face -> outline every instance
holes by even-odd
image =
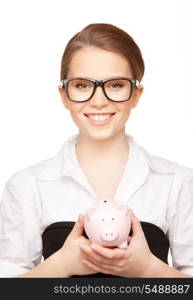
[[[76,125],[78,126],[80,135],[85,135],[90,138],[97,140],[103,140],[111,138],[118,134],[125,134],[125,125],[129,117],[131,109],[136,106],[143,91],[143,86],[139,85],[138,89],[135,89],[133,94],[129,101],[118,103],[108,100],[104,95],[101,87],[97,87],[95,93],[91,99],[86,102],[80,103],[73,102],[68,99],[65,90],[60,88],[59,89],[64,106],[69,110],[72,118]],[[133,78],[129,64],[125,58],[118,54],[95,47],[90,46],[76,52],[71,61],[68,76],[68,78],[78,77],[89,78],[99,80],[115,77],[124,77]],[[112,117],[102,122],[90,120],[85,114],[96,114],[103,115],[101,114],[115,113]]]

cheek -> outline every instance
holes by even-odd
[[[79,129],[84,127],[87,123],[85,122],[87,122],[86,117],[82,114],[82,110],[83,112],[84,110],[83,106],[78,104],[77,106],[75,102],[75,105],[71,106],[72,107],[68,110],[70,111],[71,117],[74,123]]]
[[[126,114],[129,114],[131,109],[131,102],[123,102],[121,108],[120,106],[120,111],[121,111]]]
[[[73,119],[75,119],[79,117],[82,117],[81,113],[83,110],[84,105],[80,103],[73,103],[73,102],[69,104],[69,110],[71,115]]]
[[[75,125],[76,123],[76,126],[81,127],[82,122],[81,119],[82,118],[84,117],[82,116],[78,116],[78,112],[72,111],[70,111],[71,117]]]
[[[115,109],[117,112],[122,114],[123,115],[129,115],[131,108],[131,104],[128,100],[127,102],[117,103]]]
[[[131,109],[130,105],[127,103],[123,103],[123,105],[121,109],[120,108],[120,113],[121,119],[123,123],[128,119],[130,115]]]

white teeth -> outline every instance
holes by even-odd
[[[93,115],[95,114],[89,115],[90,114],[87,115],[89,119],[101,121],[101,120],[105,120],[111,117],[112,115],[112,114],[98,115]]]

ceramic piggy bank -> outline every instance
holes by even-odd
[[[86,210],[84,220],[84,228],[86,233],[88,237],[91,241],[106,247],[112,247],[127,248],[128,242],[128,237],[131,227],[131,222],[130,217],[128,211],[128,206],[115,200],[111,199],[103,199],[97,200]]]

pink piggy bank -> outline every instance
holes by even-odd
[[[91,207],[86,210],[84,220],[84,228],[87,235],[91,241],[106,247],[114,247],[116,246],[120,248],[127,248],[128,242],[128,237],[131,227],[131,222],[130,217],[128,211],[129,210],[127,205],[112,199],[104,198],[106,199],[101,199],[94,202]]]

